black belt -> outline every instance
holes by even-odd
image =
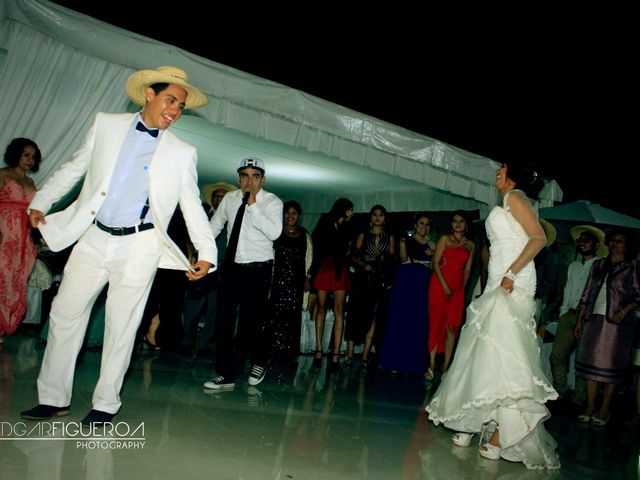
[[[117,236],[124,236],[147,230],[154,228],[153,223],[145,223],[133,226],[127,227],[111,227],[107,226],[96,220],[95,219],[95,223],[98,228],[112,235]]]
[[[272,265],[273,261],[274,260],[267,260],[269,261],[260,262],[238,263],[234,262],[234,266],[242,268],[258,268]]]

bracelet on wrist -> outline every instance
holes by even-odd
[[[509,279],[514,283],[517,276],[511,269],[509,269],[504,273],[503,277],[505,277]]]

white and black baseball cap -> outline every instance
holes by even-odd
[[[262,175],[266,174],[265,173],[265,165],[263,160],[255,157],[249,157],[242,159],[237,169],[238,173],[247,168],[254,168],[261,171]]]

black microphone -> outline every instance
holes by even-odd
[[[243,195],[242,203],[245,204],[247,204],[250,196],[250,192],[249,191],[245,191]]]

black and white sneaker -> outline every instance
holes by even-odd
[[[233,390],[235,386],[235,382],[228,381],[222,376],[218,376],[213,379],[204,383],[203,385],[204,389],[209,390],[218,390],[216,391],[225,390]]]
[[[261,383],[265,377],[266,373],[266,369],[265,367],[254,364],[250,372],[248,380],[249,385],[255,386]]]

